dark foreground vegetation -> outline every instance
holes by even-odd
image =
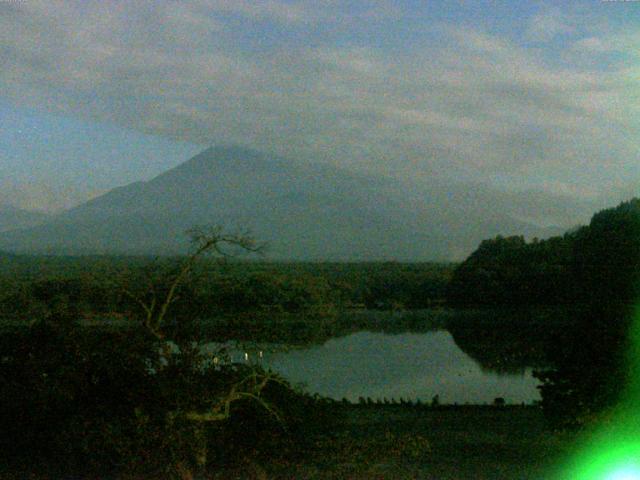
[[[72,474],[100,478],[104,476],[129,476],[133,478],[191,478],[194,474],[251,461],[294,459],[303,452],[316,429],[320,431],[332,425],[336,415],[312,397],[295,391],[282,378],[254,367],[222,361],[217,364],[202,355],[191,342],[178,342],[179,350],[167,351],[167,344],[140,328],[118,333],[99,333],[76,325],[62,312],[56,312],[46,320],[2,336],[3,359],[0,370],[3,381],[0,387],[0,431],[0,449],[3,467],[9,471],[45,473],[53,479]]]
[[[544,407],[549,419],[558,425],[579,426],[589,423],[602,412],[616,405],[629,381],[630,361],[639,361],[628,354],[633,350],[630,339],[640,284],[640,200],[635,199],[595,214],[589,225],[574,230],[561,237],[526,242],[522,237],[497,238],[484,241],[474,253],[456,269],[448,288],[448,299],[451,305],[531,308],[537,306],[556,306],[567,309],[568,325],[548,339],[549,359],[554,368],[536,372],[542,382],[541,391]]]
[[[338,406],[342,420],[333,432],[318,437],[315,448],[304,461],[270,477],[276,478],[385,479],[420,479],[443,480],[474,479],[490,480],[545,479],[555,464],[570,447],[573,435],[550,430],[538,408],[513,406],[505,407],[483,406],[439,407],[375,406]]]
[[[259,367],[232,362],[224,350],[205,355],[189,322],[180,322],[184,317],[174,310],[201,256],[213,252],[224,256],[223,247],[252,251],[260,249],[252,239],[215,230],[193,231],[194,253],[163,271],[161,278],[142,270],[146,282],[140,290],[137,277],[127,276],[119,280],[121,290],[139,308],[122,314],[131,322],[128,328],[112,329],[87,328],[81,321],[94,310],[80,301],[88,297],[99,304],[99,296],[87,297],[81,288],[56,289],[66,282],[35,283],[36,298],[30,305],[32,318],[28,325],[6,325],[1,337],[0,378],[0,431],[0,464],[5,472],[46,474],[56,478],[75,476],[188,479],[253,459],[296,458],[304,449],[315,428],[329,428],[334,418],[318,400],[293,389],[284,379]]]
[[[521,237],[487,239],[463,264],[277,264],[220,260],[236,250],[259,250],[251,239],[214,230],[195,232],[192,256],[157,260],[145,258],[55,258],[2,255],[0,262],[0,379],[0,473],[12,479],[29,476],[105,478],[536,478],[544,464],[566,445],[566,437],[554,431],[588,425],[618,402],[628,379],[629,334],[640,269],[640,202],[635,200],[596,214],[589,225],[555,238],[527,242]],[[319,341],[364,327],[385,330],[447,328],[464,351],[490,369],[509,371],[502,363],[538,367],[543,407],[446,408],[409,405],[351,405],[324,400],[292,388],[285,379],[260,367],[232,362],[225,350],[203,355],[202,343],[230,338],[291,343]],[[443,307],[485,312],[481,315],[443,315]],[[395,316],[362,315],[366,308],[397,311]],[[407,310],[438,309],[439,314],[406,314]]]

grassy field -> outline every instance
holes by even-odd
[[[223,470],[213,478],[298,479],[415,479],[450,480],[478,479],[482,480],[547,479],[552,466],[567,452],[573,440],[572,435],[553,432],[547,428],[539,408],[512,406],[502,408],[473,406],[430,408],[416,408],[396,406],[340,406],[344,419],[333,433],[316,438],[313,449],[296,461],[284,464],[249,465],[241,470]]]
[[[429,407],[340,405],[335,406],[336,412],[342,419],[332,433],[316,436],[312,445],[294,459],[258,463],[249,461],[240,466],[224,467],[200,477],[188,477],[194,480],[275,480],[308,479],[339,480],[350,479],[405,480],[414,479],[437,480],[545,480],[551,478],[551,470],[569,451],[576,438],[573,434],[554,432],[547,428],[540,409],[536,407],[507,406],[499,408],[488,406]],[[61,477],[41,472],[7,471],[0,467],[0,480],[53,480]],[[122,477],[122,480],[141,480],[134,477]],[[89,480],[103,480],[108,477],[98,476]],[[75,479],[88,477],[69,477]]]

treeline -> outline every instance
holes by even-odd
[[[546,346],[553,368],[537,372],[536,376],[542,381],[541,390],[545,412],[554,423],[564,425],[583,425],[620,401],[625,388],[631,381],[630,373],[634,367],[628,363],[630,349],[638,349],[631,342],[632,325],[640,284],[640,200],[635,199],[596,213],[589,224],[559,237],[528,242],[521,237],[500,237],[482,242],[478,249],[455,270],[446,295],[450,303],[457,306],[525,307],[551,305],[563,307],[567,318],[566,326],[547,339]],[[515,321],[511,328],[521,328]]]
[[[475,252],[456,268],[447,290],[447,298],[450,304],[457,306],[506,306],[555,305],[595,305],[612,307],[632,303],[638,295],[637,275],[640,264],[640,200],[635,199],[596,213],[588,226],[580,227],[561,236],[526,242],[522,236],[500,237],[483,241]]]
[[[578,232],[574,231],[560,237],[526,242],[523,236],[502,237],[498,236],[493,239],[484,240],[476,250],[455,270],[447,290],[447,299],[450,304],[461,307],[474,306],[486,307],[563,304],[573,303],[579,298],[573,276],[574,246]]]
[[[171,307],[177,314],[191,318],[210,318],[223,314],[261,311],[293,313],[311,311],[318,313],[357,308],[376,309],[420,309],[442,304],[453,266],[448,264],[364,263],[345,264],[229,262],[224,263],[202,260],[186,282],[181,284],[177,302]],[[150,294],[150,288],[170,284],[181,259],[93,258],[44,259],[36,257],[5,257],[0,265],[0,316],[7,318],[30,317],[41,309],[58,301],[63,301],[79,312],[88,316],[125,315],[139,308],[139,300]]]
[[[248,478],[247,466],[270,462],[281,464],[301,455],[315,434],[331,427],[335,417],[317,397],[300,392],[275,373],[245,362],[235,362],[223,346],[216,351],[204,350],[204,344],[192,331],[175,329],[177,313],[166,309],[187,290],[198,259],[206,253],[219,251],[220,245],[233,245],[249,250],[254,246],[249,239],[212,230],[194,239],[194,253],[159,270],[156,264],[144,264],[114,281],[109,275],[101,277],[106,285],[75,279],[32,281],[24,277],[18,293],[41,302],[33,308],[28,325],[5,325],[0,331],[0,432],[0,478],[162,478],[179,480],[208,477],[227,468],[226,477]],[[127,329],[88,328],[82,323],[87,309],[103,302],[110,307],[113,298],[100,296],[116,285],[142,308],[130,316],[135,320]]]

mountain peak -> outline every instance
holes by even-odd
[[[347,171],[334,166],[286,159],[238,146],[214,146],[204,150],[181,165],[147,182],[136,183],[114,190],[53,219],[40,227],[0,235],[0,249],[23,252],[90,253],[128,253],[157,254],[183,252],[189,245],[184,232],[195,225],[204,224],[234,225],[251,230],[259,240],[269,242],[271,258],[318,260],[447,260],[467,254],[483,239],[499,234],[510,235],[517,233],[543,237],[542,230],[514,217],[516,199],[478,188],[451,185],[447,188],[433,184],[413,190],[393,179],[372,177]]]
[[[232,169],[240,169],[259,168],[267,164],[277,163],[276,159],[252,149],[236,146],[221,145],[223,146],[212,146],[204,150],[172,170],[162,175],[165,176],[170,173],[184,173],[194,175],[204,175],[212,173],[222,168],[227,170]]]
[[[186,162],[185,163],[210,160],[224,161],[232,160],[245,161],[248,159],[267,159],[268,155],[252,149],[245,147],[230,145],[222,145],[218,146],[210,146]]]

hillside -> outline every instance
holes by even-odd
[[[147,182],[138,182],[116,189],[55,217],[44,225],[21,231],[6,232],[0,235],[0,249],[17,252],[66,254],[107,253],[166,254],[183,252],[188,245],[184,231],[197,224],[222,224],[230,228],[250,229],[256,237],[269,243],[268,258],[301,260],[449,260],[463,258],[485,237],[523,233],[529,237],[546,237],[561,231],[570,224],[544,229],[524,219],[546,209],[564,222],[574,217],[580,206],[560,203],[557,198],[500,192],[481,185],[445,184],[434,181],[426,187],[407,185],[391,179],[369,177],[329,166],[291,161],[240,148],[217,147],[208,149],[175,168]]]
[[[45,213],[29,211],[17,208],[13,206],[0,204],[0,232],[29,227],[44,223],[46,222],[49,217]]]

